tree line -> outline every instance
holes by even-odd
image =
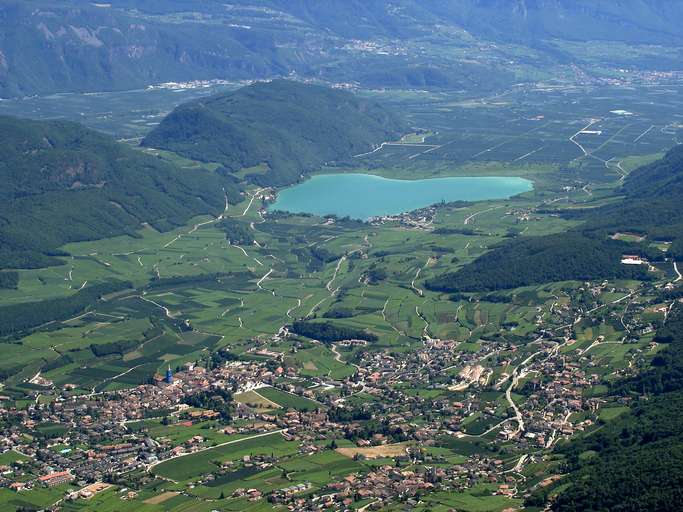
[[[102,296],[130,288],[132,284],[127,282],[113,281],[86,287],[71,296],[44,300],[36,302],[19,303],[0,307],[0,336],[5,336],[19,334],[30,329],[52,322],[65,320],[81,313],[99,300]]]
[[[377,341],[378,337],[373,333],[360,329],[337,325],[330,322],[295,321],[292,325],[290,329],[293,333],[312,339],[330,343],[343,340],[356,339],[372,342]]]

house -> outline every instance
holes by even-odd
[[[621,261],[622,264],[627,265],[641,265],[646,264],[646,261],[642,259],[642,257],[635,255],[623,255]]]

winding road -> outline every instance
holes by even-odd
[[[337,276],[342,265],[347,258],[346,256],[342,256],[339,260],[336,267],[333,275],[330,281],[327,283],[326,288],[330,293],[332,297],[339,291],[339,287],[333,290],[331,287]]]
[[[503,206],[496,206],[498,207],[494,207],[481,211],[477,212],[471,215],[464,220],[464,225],[469,225],[472,220],[476,217],[482,214],[487,213],[491,211],[493,211],[497,209],[503,208]]]

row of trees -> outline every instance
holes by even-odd
[[[6,271],[4,272],[0,272],[0,289],[17,289],[19,282],[19,276],[18,272],[10,271]]]
[[[247,224],[231,218],[226,218],[216,225],[216,226],[224,232],[229,243],[235,245],[250,245],[254,243],[253,233],[249,228]]]
[[[353,339],[365,340],[371,342],[377,341],[378,337],[373,333],[360,329],[337,325],[330,322],[295,321],[291,327],[291,331],[296,334],[328,343],[344,340]]]
[[[91,305],[98,301],[102,296],[132,287],[131,283],[116,281],[89,286],[71,296],[34,302],[14,304],[0,307],[0,336],[14,335],[50,322],[65,320],[82,312]]]

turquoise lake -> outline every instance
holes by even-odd
[[[332,214],[339,216],[365,220],[371,217],[394,215],[422,208],[443,201],[476,201],[508,198],[533,189],[533,183],[526,179],[515,177],[457,177],[416,180],[403,180],[391,179],[365,174],[336,174],[332,175],[316,175],[299,184],[287,188],[279,192],[276,202],[269,206],[269,211],[278,210],[294,213],[308,213],[322,216]]]

